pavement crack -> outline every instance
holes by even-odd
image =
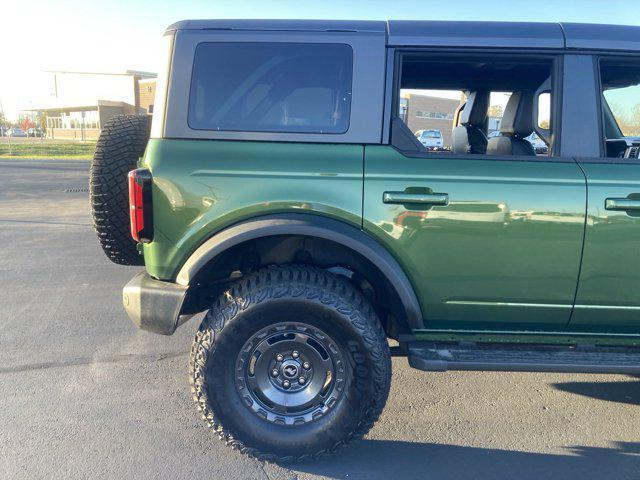
[[[16,373],[55,368],[62,368],[86,365],[123,363],[140,360],[147,361],[160,361],[174,358],[185,355],[187,353],[182,351],[180,352],[145,354],[123,354],[104,357],[80,357],[59,361],[35,363],[6,367],[0,367],[0,374]]]

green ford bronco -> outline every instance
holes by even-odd
[[[96,231],[104,251],[115,263],[146,267],[124,287],[123,300],[128,315],[140,328],[168,336],[196,313],[208,311],[194,339],[189,362],[193,396],[205,420],[230,445],[259,458],[285,460],[316,458],[366,434],[382,412],[391,384],[391,356],[405,356],[412,367],[426,371],[467,370],[640,373],[640,28],[594,25],[403,21],[197,21],[176,22],[164,33],[165,65],[159,76],[153,116],[118,116],[103,128],[91,170],[91,199]],[[415,133],[441,131],[443,148],[427,149]]]

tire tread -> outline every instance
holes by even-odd
[[[94,229],[98,237],[101,247],[109,259],[115,263],[123,265],[143,265],[144,261],[137,249],[137,245],[130,235],[127,174],[131,170],[136,168],[138,160],[144,153],[150,132],[150,118],[145,115],[117,115],[105,123],[97,143],[90,171],[90,199]]]

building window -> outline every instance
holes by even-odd
[[[61,128],[62,124],[62,120],[61,117],[47,117],[47,128]]]
[[[64,112],[57,116],[47,116],[47,128],[84,129],[96,129],[100,128],[99,123],[99,117],[98,110],[91,110],[89,111],[84,111]]]

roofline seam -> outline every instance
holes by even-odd
[[[567,49],[567,38],[563,23],[559,22],[558,22],[563,38],[564,49]]]

